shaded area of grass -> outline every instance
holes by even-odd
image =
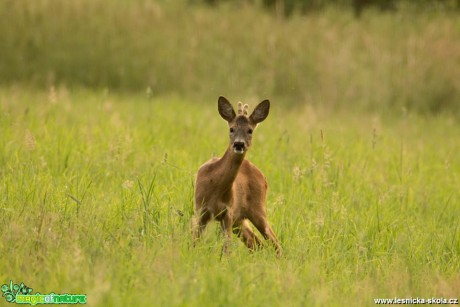
[[[279,97],[285,104],[296,105],[306,103],[332,108],[383,110],[399,110],[403,108],[429,114],[446,111],[458,115],[460,96],[460,25],[458,15],[444,11],[422,12],[403,11],[392,14],[383,14],[370,11],[357,21],[350,12],[328,9],[318,13],[281,20],[251,5],[224,5],[213,8],[189,5],[187,1],[178,1],[173,4],[140,0],[128,1],[81,0],[69,2],[46,0],[16,0],[0,2],[0,83],[5,84],[31,84],[40,87],[56,86],[102,88],[118,91],[144,91],[149,86],[153,95],[176,93],[197,100],[213,99],[219,95],[243,95],[247,97]]]
[[[399,119],[326,112],[316,108],[284,109],[275,103],[269,117],[255,132],[253,146],[247,157],[266,174],[270,187],[267,206],[269,220],[284,247],[284,256],[278,260],[271,248],[250,254],[235,237],[230,257],[219,260],[222,240],[217,227],[211,226],[199,246],[191,248],[190,220],[193,206],[193,179],[198,166],[212,156],[223,154],[227,141],[226,127],[214,107],[199,108],[181,99],[165,98],[149,100],[143,96],[115,95],[99,92],[73,91],[61,88],[39,93],[17,89],[0,91],[0,211],[1,281],[23,281],[39,292],[87,293],[89,304],[97,306],[123,306],[150,303],[154,305],[309,305],[370,305],[376,297],[456,297],[460,291],[459,169],[459,124],[443,116],[425,119],[410,113]]]

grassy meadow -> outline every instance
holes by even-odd
[[[273,101],[271,115],[257,130],[248,158],[264,171],[270,186],[267,203],[268,217],[283,246],[284,254],[279,260],[271,247],[251,254],[235,236],[231,255],[220,259],[222,240],[218,226],[213,224],[196,248],[191,248],[190,221],[192,212],[194,175],[199,165],[212,156],[223,154],[227,144],[227,126],[217,113],[216,100],[199,106],[177,97],[149,98],[145,95],[125,95],[93,91],[71,91],[61,88],[38,92],[12,88],[0,90],[1,125],[0,168],[1,249],[0,280],[22,282],[42,293],[86,293],[90,306],[162,305],[252,305],[371,305],[377,297],[457,297],[460,290],[459,185],[460,175],[459,141],[460,125],[448,116],[427,118],[409,114],[393,118],[373,114],[351,116],[347,113],[330,113],[309,107],[287,109]],[[248,100],[252,108],[258,101]]]
[[[369,8],[356,20],[350,11],[331,6],[310,14],[280,18],[246,1],[224,1],[223,5],[211,7],[191,1],[105,0],[7,0],[0,3],[0,285],[21,282],[41,293],[87,294],[88,306],[374,306],[374,298],[460,298],[460,19],[456,11],[407,8],[388,14]],[[228,143],[227,125],[217,112],[217,96],[224,95],[234,104],[241,99],[253,109],[263,98],[271,99],[270,116],[255,130],[253,144],[247,157],[265,173],[269,184],[267,216],[284,250],[280,259],[271,247],[251,253],[234,237],[231,255],[220,257],[223,240],[216,223],[210,224],[204,237],[194,249],[190,244],[195,172],[204,161],[223,154]]]

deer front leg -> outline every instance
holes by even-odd
[[[205,210],[199,210],[195,216],[193,217],[192,224],[193,244],[194,247],[196,243],[196,242],[201,236],[207,224],[211,218],[211,215],[209,211]]]
[[[233,219],[231,214],[228,210],[220,222],[221,226],[224,236],[224,243],[222,251],[222,254],[228,254],[229,252],[229,247],[231,243],[232,237]]]

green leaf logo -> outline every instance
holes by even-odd
[[[10,280],[10,282],[9,286],[6,284],[2,285],[1,288],[2,292],[2,296],[5,297],[6,301],[12,303],[16,302],[16,296],[19,294],[29,294],[32,292],[32,288],[27,287],[24,283],[19,284],[21,285],[15,284]]]

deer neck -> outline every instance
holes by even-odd
[[[245,157],[246,153],[240,154],[235,154],[230,146],[229,146],[223,156],[219,161],[222,176],[220,181],[220,185],[222,189],[226,191],[230,190],[237,175],[240,167]]]

